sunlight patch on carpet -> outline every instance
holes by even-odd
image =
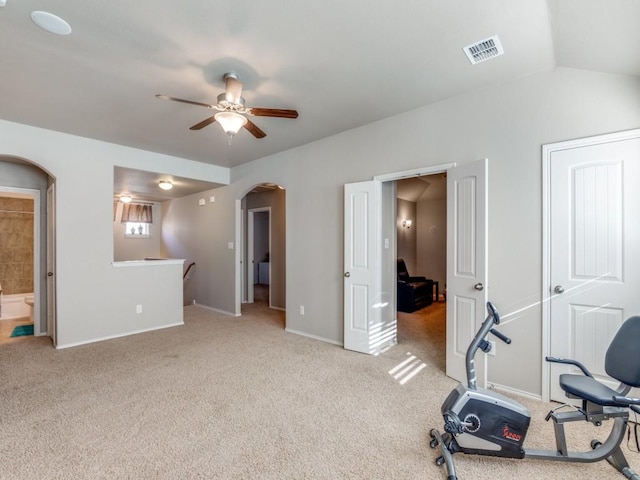
[[[403,385],[409,381],[427,366],[423,361],[413,355],[409,352],[407,352],[408,358],[404,360],[393,368],[388,373],[402,385]]]

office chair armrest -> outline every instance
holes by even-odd
[[[573,365],[579,368],[583,373],[585,375],[593,378],[593,376],[585,366],[581,363],[575,360],[569,359],[563,359],[555,357],[545,357],[546,361],[554,363],[557,363]]]

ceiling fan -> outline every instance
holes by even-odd
[[[223,77],[226,87],[224,93],[218,95],[216,104],[214,105],[158,94],[157,98],[195,105],[217,110],[216,114],[192,126],[189,130],[199,130],[217,121],[226,133],[230,144],[233,137],[243,126],[257,139],[263,138],[267,135],[247,117],[247,115],[256,116],[288,118],[296,119],[299,113],[295,110],[246,107],[245,100],[241,95],[243,86],[236,74],[227,72]]]

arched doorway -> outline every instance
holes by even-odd
[[[52,247],[54,222],[53,217],[53,190],[54,180],[47,172],[26,160],[11,156],[0,156],[0,243],[0,255],[2,266],[2,277],[0,281],[2,291],[0,313],[4,327],[0,333],[0,343],[22,341],[24,336],[50,336],[55,344],[55,290],[53,280],[53,271],[54,251]],[[15,331],[15,326],[26,328]]]
[[[242,245],[240,267],[242,298],[242,304],[261,302],[270,308],[284,311],[286,306],[286,250],[285,246],[286,228],[286,192],[284,188],[274,183],[264,183],[255,186],[242,198],[241,205]]]

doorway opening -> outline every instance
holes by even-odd
[[[247,303],[261,302],[271,306],[270,286],[271,272],[270,252],[271,250],[271,207],[261,207],[248,210],[247,227]]]
[[[284,311],[286,306],[286,252],[285,248],[286,226],[286,192],[284,188],[274,183],[265,183],[256,186],[247,193],[240,203],[241,211],[240,215],[242,238],[240,270],[242,297],[242,304],[246,309],[250,305],[265,306],[271,309]]]
[[[487,205],[487,185],[488,159],[483,159],[460,165],[441,165],[410,171],[377,176],[370,181],[345,184],[344,221],[344,348],[376,356],[397,343],[397,314],[395,309],[397,292],[396,255],[396,180],[440,173],[447,173],[447,245],[446,276],[447,280],[446,325],[446,375],[459,380],[466,378],[465,360],[466,348],[485,316],[487,273],[487,234],[488,228]],[[476,364],[476,374],[479,384],[486,384],[486,358]]]
[[[404,265],[410,277],[415,278],[418,282],[405,282],[398,271],[396,295],[398,342],[419,355],[444,373],[446,369],[446,303],[447,253],[447,190],[445,173],[433,174],[395,180],[396,202],[396,257],[397,265]]]
[[[40,324],[34,325],[35,267],[40,257],[36,242],[37,235],[36,226],[39,220],[38,209],[39,203],[38,190],[0,187],[0,265],[1,269],[0,284],[0,343],[12,343],[20,341],[26,336],[39,333]]]
[[[33,336],[50,336],[55,344],[55,309],[48,306],[55,300],[55,290],[50,284],[53,268],[49,268],[55,256],[49,240],[54,224],[48,213],[53,208],[50,191],[55,183],[47,172],[25,160],[14,157],[1,157],[0,162],[0,246],[0,316],[0,343],[9,343],[22,341]]]

